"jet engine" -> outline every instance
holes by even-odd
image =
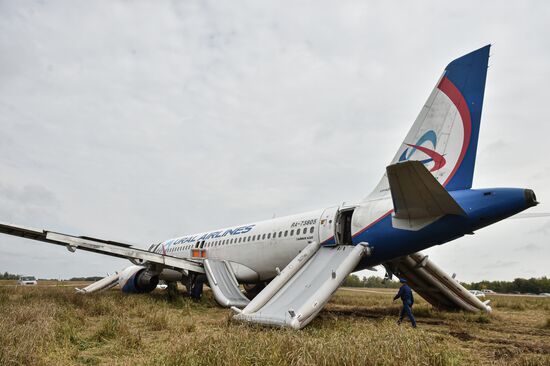
[[[160,280],[168,282],[179,282],[184,280],[184,276],[182,272],[171,269],[164,269],[159,273],[144,266],[135,265],[126,268],[120,272],[110,275],[83,288],[76,288],[77,292],[82,293],[90,293],[107,290],[119,284],[122,292],[129,293],[145,293],[153,291],[157,286]]]
[[[159,277],[158,273],[154,272],[143,266],[133,266],[125,268],[120,274],[118,280],[121,290],[125,293],[145,293],[153,291],[159,283]]]

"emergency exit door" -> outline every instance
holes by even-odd
[[[319,243],[325,246],[332,246],[336,245],[335,239],[334,237],[335,233],[336,217],[338,213],[338,205],[324,210],[320,218],[319,225]]]

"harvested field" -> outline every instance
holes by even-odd
[[[259,327],[231,322],[231,311],[217,307],[208,290],[199,304],[184,296],[170,303],[162,290],[143,295],[125,295],[116,290],[90,295],[75,294],[72,286],[56,286],[55,282],[34,287],[16,287],[5,281],[0,288],[0,365],[68,365],[75,364],[98,365],[387,365],[460,365],[479,364],[550,365],[550,298],[491,296],[494,311],[491,315],[437,312],[419,297],[413,309],[420,327],[412,329],[408,323],[395,325],[400,304],[391,302],[394,290],[372,289],[340,289],[320,316],[302,331]]]

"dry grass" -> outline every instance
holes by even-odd
[[[0,365],[41,365],[64,364],[114,365],[414,365],[510,364],[515,365],[550,364],[550,299],[493,296],[494,313],[490,315],[437,312],[419,298],[414,308],[420,328],[413,329],[407,324],[395,325],[400,304],[391,302],[393,290],[340,290],[320,316],[302,331],[258,327],[231,322],[230,310],[218,308],[208,293],[200,304],[182,297],[170,303],[163,292],[141,295],[126,296],[116,290],[85,296],[73,293],[72,287],[0,287]]]

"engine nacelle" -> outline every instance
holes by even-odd
[[[145,293],[153,291],[159,283],[159,278],[158,273],[151,271],[147,268],[142,266],[132,266],[125,269],[120,273],[119,280],[119,284],[122,292],[129,293]]]

